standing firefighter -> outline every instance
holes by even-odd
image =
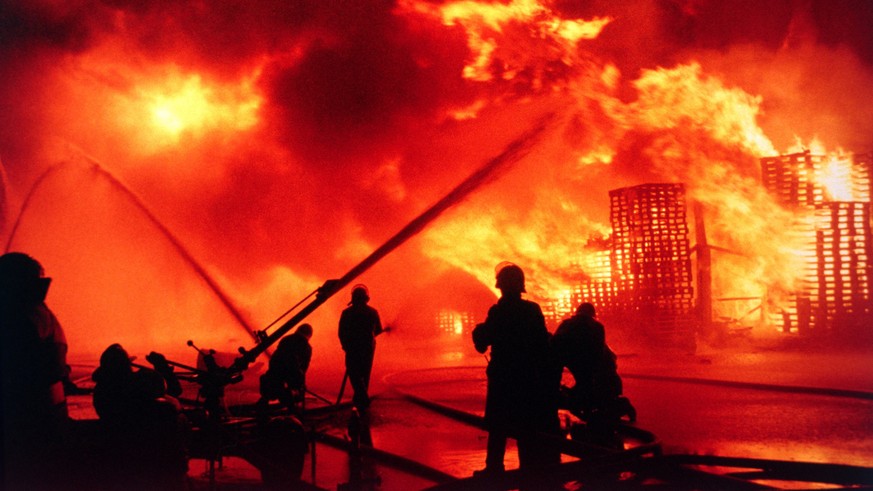
[[[45,301],[51,279],[46,277],[40,263],[25,253],[11,252],[0,256],[0,397],[2,401],[0,442],[3,446],[0,462],[0,486],[12,489],[50,489],[50,479],[61,473],[58,468],[64,453],[61,443],[69,424],[63,381],[68,375],[69,368],[66,363],[67,344],[64,331]]]
[[[341,314],[338,333],[342,348],[345,352],[346,373],[354,392],[353,399],[353,405],[361,411],[366,410],[370,404],[368,390],[376,343],[375,337],[383,331],[379,315],[376,309],[368,305],[370,298],[366,286],[358,284],[352,289],[351,300],[348,307]]]
[[[549,340],[550,336],[540,307],[537,303],[522,299],[521,294],[526,291],[524,274],[521,268],[511,263],[502,263],[497,267],[496,287],[501,290],[501,298],[490,308],[485,322],[476,326],[472,334],[474,345],[479,352],[484,353],[490,345],[491,357],[486,372],[488,380],[485,414],[485,421],[488,431],[486,466],[478,475],[486,475],[503,472],[506,440],[509,435],[517,439],[520,468],[527,469],[560,461],[560,454],[543,443],[542,435],[558,433],[557,397],[561,374],[551,362]]]

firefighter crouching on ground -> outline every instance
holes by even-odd
[[[309,342],[314,331],[310,324],[300,324],[293,334],[283,337],[279,342],[276,350],[270,358],[268,369],[260,378],[260,398],[257,403],[259,415],[265,415],[270,401],[277,400],[293,414],[302,416],[302,403],[305,397],[306,379],[306,373],[310,364],[312,353],[312,348]]]
[[[175,398],[167,394],[167,384],[163,376],[155,370],[143,367],[134,370],[132,359],[120,344],[112,344],[102,353],[99,366],[92,375],[94,382],[94,406],[100,420],[99,435],[102,449],[100,484],[105,489],[124,489],[134,483],[145,489],[183,490],[186,486],[186,476],[188,468],[188,445],[190,438],[190,424],[181,411],[181,406]]]
[[[552,338],[553,350],[561,366],[568,368],[574,379],[574,386],[569,389],[564,404],[567,408],[576,413],[587,423],[588,435],[595,443],[610,446],[620,446],[615,433],[620,419],[626,415],[632,423],[636,417],[636,412],[628,399],[622,395],[622,381],[617,372],[617,357],[605,342],[605,330],[603,324],[596,320],[596,311],[592,303],[581,303],[574,315],[561,323]]]

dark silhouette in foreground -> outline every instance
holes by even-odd
[[[560,431],[557,402],[560,383],[560,373],[550,356],[549,335],[540,306],[534,302],[522,299],[521,294],[526,291],[523,270],[512,263],[500,263],[496,275],[496,287],[501,290],[501,298],[489,310],[486,320],[472,331],[473,340],[476,350],[483,354],[490,347],[491,358],[487,368],[488,385],[486,398],[485,421],[488,432],[486,467],[476,475],[489,475],[503,472],[506,441],[511,436],[517,439],[520,468],[529,469],[560,462],[560,452],[537,435],[558,435]]]
[[[606,343],[604,325],[597,321],[595,307],[590,303],[583,303],[577,309],[574,315],[561,323],[552,338],[552,345],[555,356],[562,367],[567,367],[574,379],[574,386],[563,390],[562,405],[579,416],[586,423],[587,439],[597,444],[609,446],[617,446],[621,444],[616,435],[616,428],[622,418],[627,417],[632,423],[636,418],[636,412],[628,399],[622,395],[622,381],[617,372],[616,356]]]
[[[187,446],[190,438],[188,421],[182,414],[179,402],[167,394],[165,378],[156,371],[143,367],[135,370],[131,358],[120,344],[113,344],[104,351],[100,359],[100,365],[92,375],[95,384],[93,400],[99,419],[99,445],[104,451],[102,465],[104,472],[100,481],[105,489],[124,489],[133,483],[145,489],[185,489],[187,469]]]
[[[66,477],[66,470],[69,466],[67,449],[70,437],[71,423],[68,415],[63,381],[68,380],[69,368],[66,362],[67,343],[64,331],[54,314],[44,302],[52,279],[44,276],[43,266],[28,254],[11,252],[0,257],[0,358],[0,396],[2,400],[2,424],[0,428],[2,443],[2,484],[9,489],[37,489],[59,485]]]
[[[346,374],[353,390],[353,405],[360,411],[365,411],[369,408],[370,402],[368,391],[375,351],[376,338],[383,330],[378,311],[368,304],[370,298],[367,288],[363,285],[357,285],[352,289],[350,305],[343,311],[340,318],[338,334],[342,348],[345,352]]]
[[[210,480],[214,480],[215,465],[227,456],[239,457],[257,468],[265,489],[296,489],[300,487],[304,458],[307,448],[307,437],[305,428],[298,418],[292,415],[271,416],[259,414],[258,404],[229,408],[224,401],[225,386],[241,381],[241,375],[219,363],[214,350],[203,350],[195,347],[198,352],[197,368],[193,368],[194,375],[192,380],[199,386],[198,395],[203,399],[201,404],[195,403],[184,412],[194,425],[189,456],[209,461]],[[193,347],[193,342],[189,341],[188,345]]]
[[[312,348],[309,342],[313,334],[313,330],[310,324],[301,324],[293,334],[283,337],[279,342],[276,350],[270,359],[268,369],[260,378],[260,398],[257,403],[259,415],[266,415],[270,401],[277,400],[287,409],[298,417],[302,416],[306,385],[306,373],[309,367],[312,355]]]

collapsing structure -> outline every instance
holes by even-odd
[[[814,332],[855,331],[870,323],[871,317],[870,281],[873,270],[871,243],[871,183],[870,179],[871,155],[860,155],[833,157],[805,152],[762,159],[763,182],[767,190],[785,207],[792,210],[799,218],[793,227],[804,243],[805,267],[801,287],[790,294],[787,302],[770,305],[769,319],[787,332],[809,333]]]

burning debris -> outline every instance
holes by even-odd
[[[587,301],[596,304],[601,317],[609,324],[625,330],[632,330],[635,337],[656,345],[693,346],[698,320],[695,308],[685,198],[684,184],[644,184],[610,191],[612,233],[608,239],[594,242],[595,252],[589,255],[584,271],[592,273],[575,290],[559,302],[550,302],[548,312],[554,323],[567,315],[567,310]]]
[[[791,293],[786,306],[771,311],[771,321],[786,332],[860,334],[870,326],[872,308],[870,290],[871,274],[873,270],[871,242],[871,157],[867,155],[846,156],[838,157],[805,152],[762,159],[764,184],[778,199],[782,205],[794,210],[799,219],[791,226],[804,243],[802,254],[805,259],[801,286]]]

